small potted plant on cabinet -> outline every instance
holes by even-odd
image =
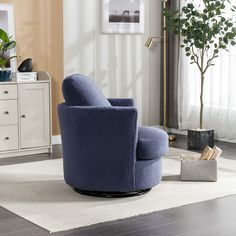
[[[229,6],[229,11],[234,15],[236,7],[231,5],[228,0],[201,0],[201,6],[193,1],[188,0],[181,10],[173,12],[166,8],[163,12],[167,21],[166,31],[167,30],[182,38],[180,47],[185,50],[186,56],[190,58],[190,63],[196,65],[199,70],[199,75],[201,86],[200,98],[199,127],[200,128],[188,130],[188,148],[193,149],[203,149],[208,145],[212,147],[214,146],[214,130],[210,129],[204,129],[203,121],[204,107],[204,84],[206,77],[206,73],[211,66],[214,66],[214,61],[219,55],[221,49],[227,50],[230,45],[236,45],[236,34],[235,21],[224,13],[226,8]]]
[[[10,60],[16,57],[17,56],[10,57],[10,54],[9,56],[8,52],[16,47],[16,42],[10,38],[4,30],[0,28],[0,81],[7,81],[11,79],[11,70],[6,67],[10,67]]]

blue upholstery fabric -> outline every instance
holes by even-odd
[[[129,98],[119,99],[109,98],[108,100],[112,106],[134,106],[135,104],[134,105],[134,100]]]
[[[96,86],[92,80],[83,75],[77,74],[73,74],[75,75],[68,76],[63,82],[62,90],[66,104],[72,106],[111,106],[107,99]]]
[[[96,90],[96,86],[90,84],[87,78],[79,75],[75,75],[66,79],[63,84],[63,92],[66,102],[58,105],[58,112],[61,131],[64,169],[64,176],[66,183],[75,188],[88,191],[121,192],[128,192],[151,188],[159,183],[161,179],[161,157],[167,152],[168,142],[167,136],[164,131],[153,128],[144,127],[137,128],[137,112],[132,99],[109,99],[110,103],[107,105]],[[97,99],[101,101],[92,101]],[[138,160],[142,158],[146,160]],[[97,93],[96,95],[91,93]]]
[[[151,188],[159,184],[161,180],[162,176],[162,158],[160,158],[153,160],[148,160],[150,161],[145,160],[141,161],[141,160],[136,161],[135,166],[135,189],[142,189]]]
[[[116,191],[125,192],[135,190],[135,161],[137,137],[137,109],[133,107],[74,107],[61,104],[58,108],[62,138],[64,165],[64,173],[65,179],[68,184],[81,190],[100,191]]]
[[[150,160],[159,158],[166,154],[166,153],[168,149],[168,143],[167,141],[168,137],[166,132],[160,129],[149,127],[139,127],[138,132],[138,141],[137,154],[137,158],[141,160]]]

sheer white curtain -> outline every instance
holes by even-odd
[[[215,66],[211,67],[205,76],[204,99],[204,128],[212,128],[215,130],[217,139],[230,141],[232,142],[236,142],[236,47],[231,47],[229,51],[222,51],[219,58],[215,62]],[[189,59],[185,56],[184,50],[181,50],[179,64],[179,125],[180,129],[199,128],[200,97],[200,73],[195,64],[190,65]],[[182,0],[182,4],[186,4],[186,0]],[[202,2],[202,0],[196,0],[193,2]]]

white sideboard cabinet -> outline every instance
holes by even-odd
[[[0,158],[15,156],[29,155],[43,153],[52,153],[51,132],[51,80],[50,75],[46,72],[38,72],[38,81],[18,82],[13,78],[13,80],[8,82],[0,82]]]

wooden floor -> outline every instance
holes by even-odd
[[[124,220],[114,221],[115,222],[104,223],[88,227],[52,234],[56,236],[72,236],[76,235],[81,236],[154,236],[226,236],[236,236],[236,196],[230,196],[228,197],[212,200],[181,207],[174,208]],[[29,222],[1,207],[0,208],[0,236],[32,236],[30,235],[41,236],[50,235],[49,232]],[[35,156],[0,159],[0,164],[1,166],[35,161],[45,160],[49,158],[61,158],[61,146],[59,145],[54,148],[53,156],[47,155],[39,155]],[[224,156],[225,157],[236,160],[236,144],[232,144],[223,142],[219,142],[216,144],[223,148]],[[171,144],[171,146],[186,149],[186,137],[184,136],[178,135],[176,143]]]

